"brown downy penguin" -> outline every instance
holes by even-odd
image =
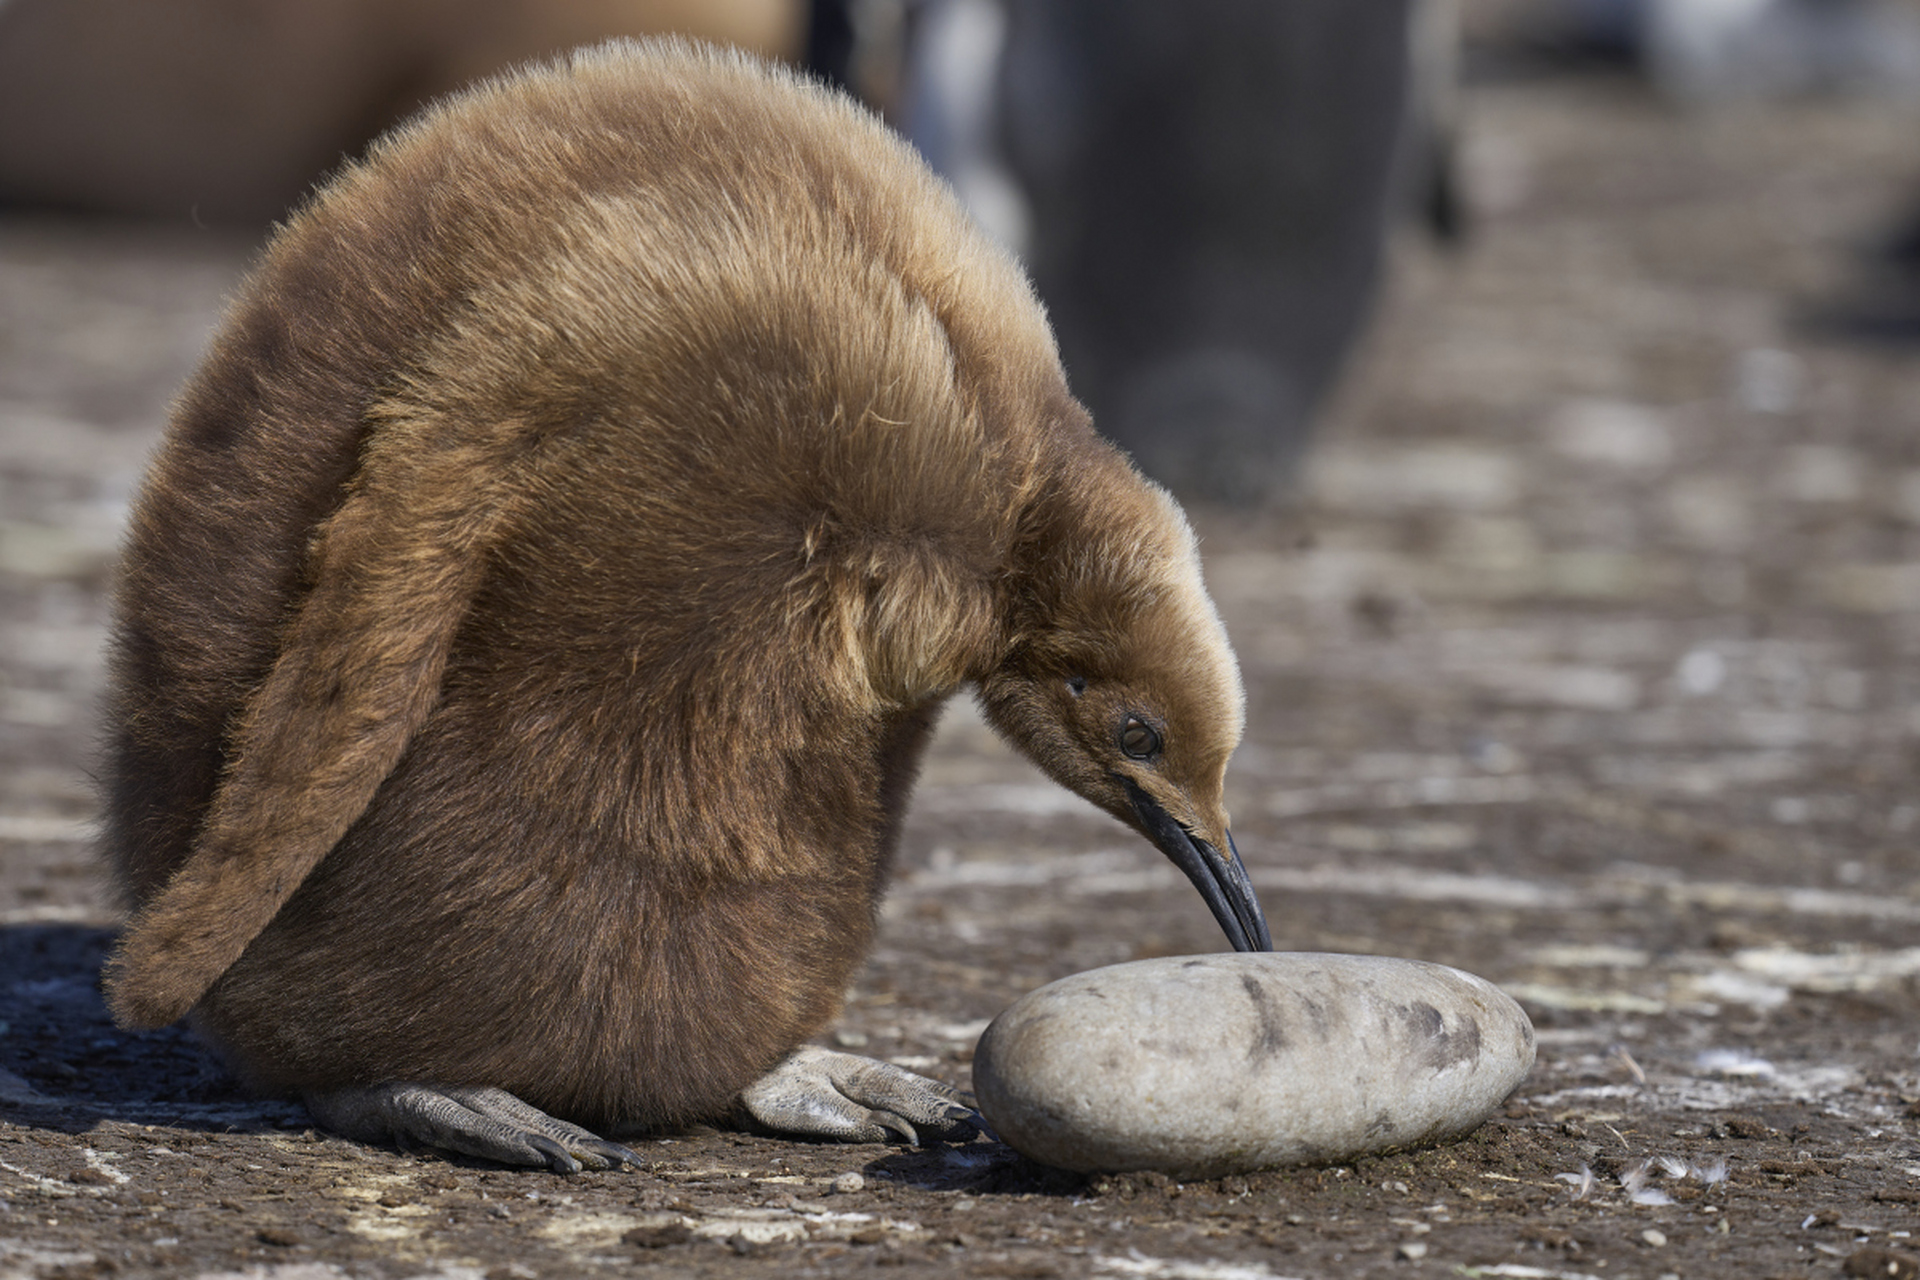
[[[865,1140],[965,1130],[965,1096],[893,1067],[799,1045],[827,1025],[867,948],[912,779],[941,700],[972,683],[995,727],[1055,778],[1149,837],[1192,877],[1236,948],[1268,948],[1267,928],[1228,834],[1221,779],[1243,723],[1239,678],[1181,511],[1097,435],[1068,392],[1044,318],[1015,263],[977,232],[905,145],[849,101],[747,59],[670,43],[606,45],[459,95],[379,143],[278,232],[179,404],[134,513],[116,605],[106,847],[134,913],[108,974],[109,1002],[124,1025],[154,1026],[184,1017],[256,1088],[304,1097],[323,1124],[372,1140],[396,1134],[495,1160],[568,1169],[633,1158],[594,1133],[618,1133],[745,1110],[781,1131]]]

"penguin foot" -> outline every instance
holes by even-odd
[[[445,1088],[414,1084],[393,1083],[367,1088],[352,1088],[305,1094],[304,1100],[311,1114],[323,1127],[356,1140],[375,1142],[400,1139],[514,1166],[546,1167],[556,1173],[571,1174],[586,1168],[601,1170],[624,1164],[641,1168],[643,1158],[627,1147],[604,1140],[585,1129],[554,1118],[501,1089],[489,1087]]]
[[[984,1126],[971,1096],[944,1084],[881,1061],[804,1045],[740,1094],[741,1103],[755,1120],[780,1134],[855,1142],[884,1142],[898,1138],[916,1146],[926,1137],[965,1142]]]

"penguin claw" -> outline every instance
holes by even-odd
[[[911,1145],[923,1145],[926,1135],[949,1142],[972,1139],[981,1123],[970,1096],[947,1085],[883,1062],[805,1045],[740,1094],[741,1104],[757,1122],[781,1134],[854,1142],[902,1140]]]
[[[392,1083],[368,1088],[349,1088],[305,1095],[307,1107],[321,1125],[339,1134],[364,1141],[404,1140],[514,1166],[545,1167],[558,1174],[575,1174],[584,1168],[602,1170],[623,1165],[643,1167],[643,1159],[628,1147],[602,1139],[585,1129],[557,1119],[499,1088],[439,1088],[418,1084]]]
[[[563,1175],[570,1175],[580,1172],[583,1166],[580,1161],[575,1159],[558,1143],[540,1134],[531,1134],[526,1137],[527,1143],[546,1156],[550,1170]]]
[[[904,1139],[908,1145],[920,1145],[919,1135],[908,1121],[890,1112],[883,1110],[869,1110],[867,1114],[870,1120]]]

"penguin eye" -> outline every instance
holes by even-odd
[[[1161,742],[1159,735],[1149,726],[1137,718],[1129,718],[1120,732],[1120,745],[1124,754],[1135,759],[1147,759],[1160,752]]]
[[[1068,690],[1073,696],[1078,697],[1084,694],[1087,688],[1087,682],[1085,678],[1080,676],[1072,676],[1067,678],[1066,683]]]

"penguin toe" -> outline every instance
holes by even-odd
[[[545,1167],[556,1173],[573,1174],[584,1168],[602,1170],[623,1165],[642,1167],[642,1157],[627,1147],[603,1139],[588,1130],[553,1117],[504,1090],[489,1087],[445,1088],[403,1083],[392,1083],[368,1088],[351,1088],[306,1094],[306,1106],[321,1125],[342,1135],[365,1141],[408,1141],[514,1166]]]
[[[885,1062],[804,1045],[740,1095],[745,1110],[759,1123],[780,1134],[854,1142],[902,1141],[917,1146],[929,1138],[947,1141],[966,1141],[976,1135],[982,1123],[969,1094]]]

